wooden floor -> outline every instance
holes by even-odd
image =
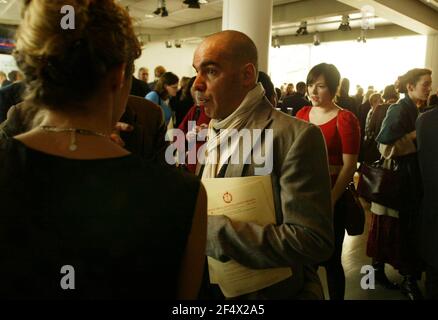
[[[363,265],[371,265],[371,258],[366,256],[366,245],[368,234],[368,230],[371,214],[368,203],[361,202],[366,210],[366,223],[364,235],[359,236],[349,236],[346,234],[343,247],[342,263],[345,271],[346,281],[346,289],[345,300],[408,300],[399,290],[390,290],[383,287],[376,283],[375,289],[362,290],[360,283],[363,276],[360,271]],[[402,278],[397,271],[393,269],[390,265],[386,265],[386,274],[390,280],[400,283]],[[322,282],[326,299],[328,299],[328,293],[326,283],[325,269],[320,268],[318,272]],[[422,279],[418,284],[424,295],[424,273]]]

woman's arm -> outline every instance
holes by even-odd
[[[341,170],[338,176],[335,184],[332,190],[332,204],[334,205],[341,196],[345,190],[350,181],[352,181],[353,176],[357,168],[357,164],[358,156],[357,154],[342,154],[343,161],[343,165]]]
[[[177,295],[177,299],[190,300],[197,299],[203,276],[204,264],[206,258],[205,254],[206,242],[207,218],[207,199],[205,189],[201,183],[199,191],[191,228],[181,266]]]
[[[415,153],[417,150],[415,142],[416,140],[416,131],[412,131],[396,141],[395,143],[391,145],[383,144],[379,144],[379,151],[385,159],[389,159],[394,157],[401,156],[413,153]]]

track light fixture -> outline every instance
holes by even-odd
[[[351,31],[351,28],[349,24],[349,20],[350,20],[348,15],[344,15],[343,14],[341,23],[338,29],[338,30],[345,31]]]
[[[157,9],[152,13],[155,15],[161,15],[161,17],[167,17],[169,13],[168,12],[167,7],[166,9],[166,4],[165,0],[157,0]]]
[[[172,45],[171,41],[165,41],[165,44],[166,48],[172,48]]]
[[[300,25],[296,32],[296,36],[302,35],[306,35],[308,34],[307,27],[307,21],[302,21],[300,24]]]
[[[278,37],[277,36],[273,38],[272,46],[275,48],[280,48],[280,42]]]
[[[188,8],[200,9],[200,2],[197,0],[184,0],[183,3],[188,5]]]
[[[182,46],[182,42],[179,40],[175,40],[174,43],[175,48],[181,48]]]

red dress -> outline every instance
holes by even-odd
[[[323,124],[319,125],[320,128],[324,136],[327,148],[328,158],[333,186],[335,184],[340,168],[343,164],[342,154],[358,154],[360,147],[360,128],[359,121],[353,113],[345,109],[341,109],[336,117]],[[312,107],[308,106],[309,107],[304,107],[297,113],[296,117],[309,122],[309,114]]]
[[[188,126],[188,122],[191,121],[196,121],[196,125],[199,126],[202,124],[204,124],[208,125],[210,121],[210,118],[205,114],[203,105],[200,108],[198,112],[195,104],[188,112],[184,118],[181,122],[178,128],[184,132],[184,134],[187,134],[189,129]],[[190,172],[195,173],[197,165],[196,163],[194,164],[187,164],[187,167]],[[198,152],[199,148],[206,142],[204,141],[197,141],[196,144],[196,152]]]

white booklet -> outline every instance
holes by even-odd
[[[225,178],[202,179],[202,181],[207,191],[208,201],[208,215],[227,215],[232,221],[253,222],[261,225],[276,224],[274,204],[271,181],[271,176],[253,176],[249,177]],[[285,279],[292,275],[292,269],[285,267],[279,268],[257,269],[252,269],[244,266],[233,260],[223,263],[208,256],[210,282],[219,285],[225,297],[230,298],[253,292],[268,287]]]

